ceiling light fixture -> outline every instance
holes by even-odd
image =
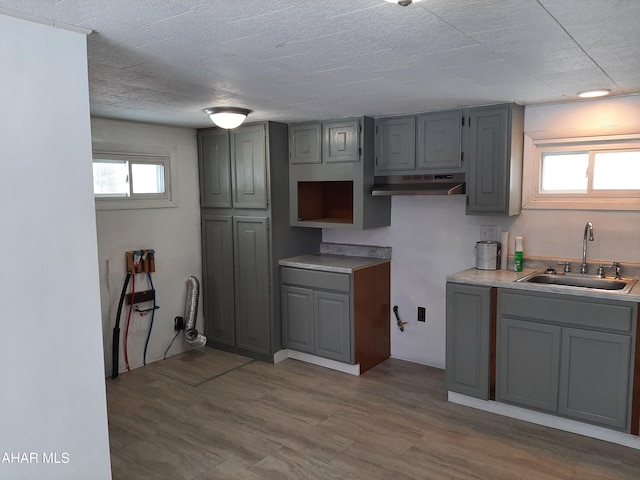
[[[241,125],[252,110],[236,107],[210,107],[203,110],[209,116],[213,123],[222,128],[227,129],[234,129]]]
[[[580,98],[593,98],[605,96],[611,93],[611,89],[593,89],[595,90],[590,90],[582,91],[577,94]]]
[[[385,0],[390,3],[395,3],[401,6],[405,7],[413,3],[417,3],[421,1],[422,0]]]

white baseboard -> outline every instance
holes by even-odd
[[[448,398],[450,402],[493,413],[564,431],[602,440],[640,450],[640,437],[634,435],[576,421],[502,403],[494,401],[487,401],[454,392],[448,390]]]
[[[351,365],[310,354],[288,349],[284,349],[274,353],[274,363],[278,363],[287,358],[291,358],[297,360],[331,369],[356,376],[360,376],[360,364]]]

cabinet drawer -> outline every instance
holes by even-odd
[[[346,292],[350,292],[350,274],[345,274],[321,271],[299,268],[281,267],[281,282],[287,284],[298,285],[313,288]]]
[[[500,289],[499,295],[498,308],[500,315],[525,318],[532,320],[557,323],[572,326],[578,326],[624,332],[630,332],[636,312],[635,304],[582,297],[536,293],[532,292],[526,293]]]

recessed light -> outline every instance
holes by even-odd
[[[593,90],[588,90],[580,92],[579,91],[577,95],[582,98],[593,98],[605,96],[611,93],[611,89],[595,89]]]

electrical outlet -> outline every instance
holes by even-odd
[[[183,317],[178,316],[174,318],[174,330],[177,331],[183,330],[185,327],[185,323]]]
[[[424,307],[420,307],[419,305],[418,309],[417,320],[419,322],[426,322],[426,308]]]
[[[498,240],[497,236],[498,232],[497,226],[493,225],[480,225],[480,240]]]

